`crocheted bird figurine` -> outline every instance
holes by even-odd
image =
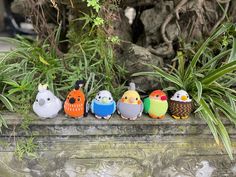
[[[64,104],[64,110],[66,115],[72,118],[80,118],[84,116],[87,116],[88,112],[88,106],[85,95],[82,90],[81,88],[84,84],[84,81],[78,80],[80,81],[76,81],[75,88],[70,92],[69,93]]]
[[[168,109],[168,105],[167,98],[166,94],[163,91],[159,90],[155,90],[148,97],[144,99],[144,112],[150,114],[148,115],[152,118],[162,119],[164,118],[166,113]]]
[[[130,83],[130,87],[129,90],[124,93],[122,97],[117,103],[117,110],[118,114],[120,114],[122,118],[130,120],[135,120],[142,115],[143,109],[143,104],[140,98],[140,97],[139,93],[135,90],[135,85],[134,83]]]
[[[104,118],[105,119],[109,119],[114,112],[115,112],[116,108],[116,104],[114,100],[113,99],[112,95],[109,91],[105,90],[103,90],[99,92],[98,93],[95,98],[95,99],[92,100],[91,107],[91,111],[95,116],[96,118],[100,119]]]
[[[187,119],[192,111],[192,106],[193,108],[192,101],[190,98],[188,93],[184,90],[179,90],[171,97],[169,105],[169,109],[171,114],[173,118],[178,119]]]
[[[44,119],[47,118],[53,118],[57,116],[59,111],[60,111],[62,107],[62,103],[60,99],[54,95],[51,91],[47,89],[47,84],[43,85],[39,84],[38,89],[38,93],[36,97],[35,101],[33,104],[33,110],[39,117]]]

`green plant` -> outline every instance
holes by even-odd
[[[34,142],[34,138],[32,137],[29,138],[24,140],[22,140],[18,141],[16,145],[15,154],[19,160],[21,160],[27,155],[29,157],[33,158],[37,158],[37,155],[36,151],[38,147],[38,145]]]
[[[197,108],[195,112],[199,114],[202,119],[206,121],[214,137],[217,144],[219,144],[219,140],[220,138],[230,158],[233,159],[230,139],[227,131],[222,122],[222,118],[227,118],[236,125],[236,115],[235,111],[236,91],[231,87],[235,86],[236,56],[236,32],[235,34],[236,26],[233,24],[223,24],[200,46],[196,53],[194,53],[188,64],[186,59],[189,52],[180,52],[177,54],[178,68],[170,68],[174,71],[172,73],[152,65],[155,71],[151,72],[142,72],[134,74],[133,76],[137,76],[142,75],[158,77],[163,79],[165,84],[170,87],[166,90],[175,90],[184,89],[190,94],[194,101]],[[228,43],[227,45],[223,39],[222,43],[222,36],[228,38]]]
[[[14,106],[14,111],[23,117],[23,121],[20,127],[30,136],[29,126],[32,120],[30,114],[39,83],[47,83],[52,91],[64,101],[68,91],[72,89],[76,80],[86,80],[84,90],[89,100],[101,89],[109,89],[116,99],[125,88],[121,83],[125,70],[116,64],[116,62],[113,51],[113,45],[120,41],[117,37],[112,37],[108,38],[107,34],[103,31],[105,20],[98,14],[102,5],[96,0],[85,0],[92,9],[90,14],[85,14],[81,19],[85,25],[82,29],[78,29],[78,20],[72,20],[69,25],[69,29],[67,32],[67,40],[60,42],[60,36],[62,29],[61,23],[48,38],[42,40],[38,38],[34,40],[18,36],[15,38],[0,38],[5,42],[13,43],[16,48],[12,51],[0,53],[0,86],[5,105],[4,107],[13,108]],[[24,154],[32,154],[31,147],[33,140],[26,142],[18,142],[16,148],[16,153],[18,157],[22,158]],[[61,51],[61,44],[68,43],[68,49]],[[1,125],[7,125],[3,121]],[[58,5],[54,3],[53,6]]]
[[[9,72],[11,69],[12,68],[8,68],[5,63],[4,60],[0,60],[0,88],[3,88],[3,89],[0,93],[0,133],[2,133],[2,127],[8,128],[6,127],[8,127],[6,122],[4,118],[1,113],[1,106],[3,106],[9,110],[10,111],[14,111],[13,106],[9,99],[8,99],[7,95],[4,94],[4,86],[3,80],[7,77],[8,77]]]

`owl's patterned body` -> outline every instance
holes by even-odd
[[[173,118],[178,119],[186,119],[188,118],[190,113],[191,113],[193,108],[192,101],[190,98],[188,93],[184,90],[180,90],[176,92],[175,93],[171,98],[169,104],[169,109],[171,114]]]
[[[182,102],[171,100],[170,99],[169,105],[169,109],[172,116],[177,119],[179,118],[180,120],[180,118],[184,119],[188,118],[188,117],[191,112],[193,107],[192,102]]]

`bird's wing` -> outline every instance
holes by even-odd
[[[113,103],[113,112],[112,112],[113,114],[116,110],[116,104],[114,100]]]
[[[84,110],[84,116],[87,117],[89,110],[89,104],[87,100],[85,100],[84,108],[85,112]]]
[[[119,115],[119,112],[120,100],[118,100],[117,103],[117,111]]]
[[[62,108],[63,103],[62,102],[59,98],[56,97],[57,102],[58,106],[58,109],[61,110]]]
[[[140,107],[140,112],[138,116],[141,117],[143,112],[144,106],[142,101]]]
[[[149,98],[145,98],[144,101],[144,112],[147,113],[148,113],[148,112],[150,108],[150,98],[148,97]]]
[[[90,106],[91,112],[94,113],[94,100],[92,100],[92,102]]]

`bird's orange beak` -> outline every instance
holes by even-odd
[[[181,96],[181,100],[184,101],[188,100],[187,99],[187,96],[183,95],[185,96]]]

